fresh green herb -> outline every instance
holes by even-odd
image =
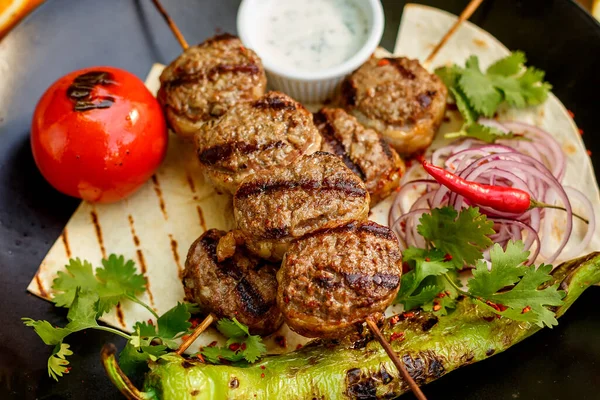
[[[224,336],[228,338],[224,347],[204,347],[200,352],[208,361],[218,364],[225,360],[232,362],[239,362],[244,360],[251,363],[255,362],[266,353],[266,348],[260,336],[250,334],[248,328],[242,324],[235,318],[231,319],[222,319],[218,321],[217,328]]]
[[[59,271],[52,287],[55,292],[54,301],[57,306],[71,308],[77,288],[86,291],[91,291],[97,293],[99,297],[99,308],[100,316],[108,311],[118,303],[126,298],[132,299],[137,302],[134,296],[145,291],[146,281],[142,274],[137,274],[134,262],[130,260],[125,261],[124,257],[111,254],[108,259],[101,260],[103,267],[96,269],[95,276],[91,263],[78,259],[71,259],[66,267],[67,272]]]
[[[530,253],[524,250],[523,242],[509,242],[505,251],[496,243],[490,250],[490,269],[487,262],[483,260],[483,251],[491,246],[492,242],[488,236],[493,233],[492,222],[476,208],[467,208],[458,213],[453,209],[448,207],[440,209],[433,209],[431,213],[422,215],[417,231],[428,241],[428,249],[408,248],[403,252],[403,261],[411,269],[402,276],[401,288],[396,299],[396,303],[402,303],[407,310],[418,307],[444,316],[455,307],[456,299],[459,295],[471,297],[484,308],[500,316],[550,327],[557,323],[554,313],[546,306],[558,306],[562,304],[563,292],[559,291],[557,285],[546,287],[542,286],[551,279],[551,266],[542,264],[539,268],[524,266]],[[466,264],[475,266],[472,277],[467,284],[467,290],[463,289],[458,277],[458,270]]]
[[[534,68],[525,66],[526,60],[524,53],[517,51],[491,65],[485,72],[481,71],[478,58],[474,55],[468,58],[463,68],[456,65],[438,68],[435,72],[441,78],[448,88],[458,108],[464,119],[464,124],[460,131],[445,136],[449,138],[462,137],[472,137],[490,143],[494,142],[499,139],[524,139],[522,135],[506,134],[492,127],[486,127],[476,122],[480,116],[491,117],[496,113],[501,104],[505,103],[512,107],[521,108],[540,104],[545,101],[551,88],[550,84],[544,81],[544,72]]]
[[[438,250],[445,254],[451,255],[451,260],[456,267],[460,268],[465,264],[472,265],[482,258],[482,251],[493,244],[488,235],[494,234],[493,223],[485,215],[480,213],[478,208],[474,207],[463,209],[460,213],[451,207],[433,209],[430,214],[423,214],[419,221],[420,225],[416,228],[419,233]]]

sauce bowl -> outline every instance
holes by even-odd
[[[272,54],[262,42],[260,36],[263,31],[270,27],[260,19],[268,12],[274,14],[274,8],[288,5],[288,1],[298,0],[243,0],[238,10],[237,19],[237,28],[238,34],[245,46],[255,51],[261,58],[266,71],[269,85],[273,89],[282,91],[301,102],[309,103],[321,103],[332,98],[343,79],[366,61],[376,49],[381,39],[384,28],[384,14],[380,0],[353,0],[349,2],[361,11],[366,21],[366,32],[362,46],[346,60],[326,68],[309,70],[289,67],[289,63],[282,63],[280,57]],[[324,18],[320,15],[320,22]]]

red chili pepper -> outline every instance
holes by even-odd
[[[419,159],[424,169],[439,183],[445,186],[452,191],[462,196],[472,204],[489,207],[502,212],[521,214],[533,208],[548,208],[559,209],[565,211],[565,208],[540,202],[532,198],[528,192],[517,188],[502,186],[488,185],[466,180],[445,169],[436,166],[428,162],[420,155]],[[572,212],[573,216],[578,218],[589,224],[588,220]]]
[[[421,158],[421,162],[424,169],[439,183],[445,186],[452,191],[464,197],[474,204],[494,208],[495,210],[512,213],[524,213],[532,207],[532,202],[529,193],[517,188],[489,185],[468,181],[444,169],[434,165]]]

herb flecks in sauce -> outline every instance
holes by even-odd
[[[257,24],[262,30],[259,35],[259,45],[257,50],[261,56],[268,53],[279,66],[291,69],[303,71],[315,71],[336,66],[341,64],[352,57],[365,44],[369,30],[368,18],[355,0],[305,0],[301,1],[271,2],[265,9],[262,18]]]

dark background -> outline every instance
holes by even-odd
[[[68,338],[75,355],[69,357],[74,370],[57,383],[47,376],[46,361],[50,351],[32,331],[21,324],[20,318],[26,316],[60,325],[65,323],[65,313],[24,291],[48,249],[60,233],[78,202],[59,194],[46,184],[33,164],[28,137],[31,114],[38,98],[53,81],[71,70],[94,65],[111,65],[129,70],[144,79],[153,62],[168,63],[179,54],[180,48],[149,0],[48,0],[4,39],[0,44],[0,399],[70,399],[121,398],[104,373],[99,361],[99,350],[107,341],[123,346],[123,340],[110,334],[88,331]],[[594,287],[587,291],[553,330],[547,329],[502,354],[452,373],[425,387],[424,392],[431,399],[600,399],[600,288]],[[600,112],[600,25],[573,2],[566,0],[486,0],[471,20],[494,35],[511,49],[525,50],[531,64],[546,71],[555,93],[574,114],[588,148],[600,155],[600,143],[596,137],[597,117]],[[238,1],[164,0],[164,4],[190,43],[200,42],[217,30],[234,32]],[[385,0],[386,30],[382,44],[392,50],[405,1]],[[458,14],[468,0],[422,1]]]

